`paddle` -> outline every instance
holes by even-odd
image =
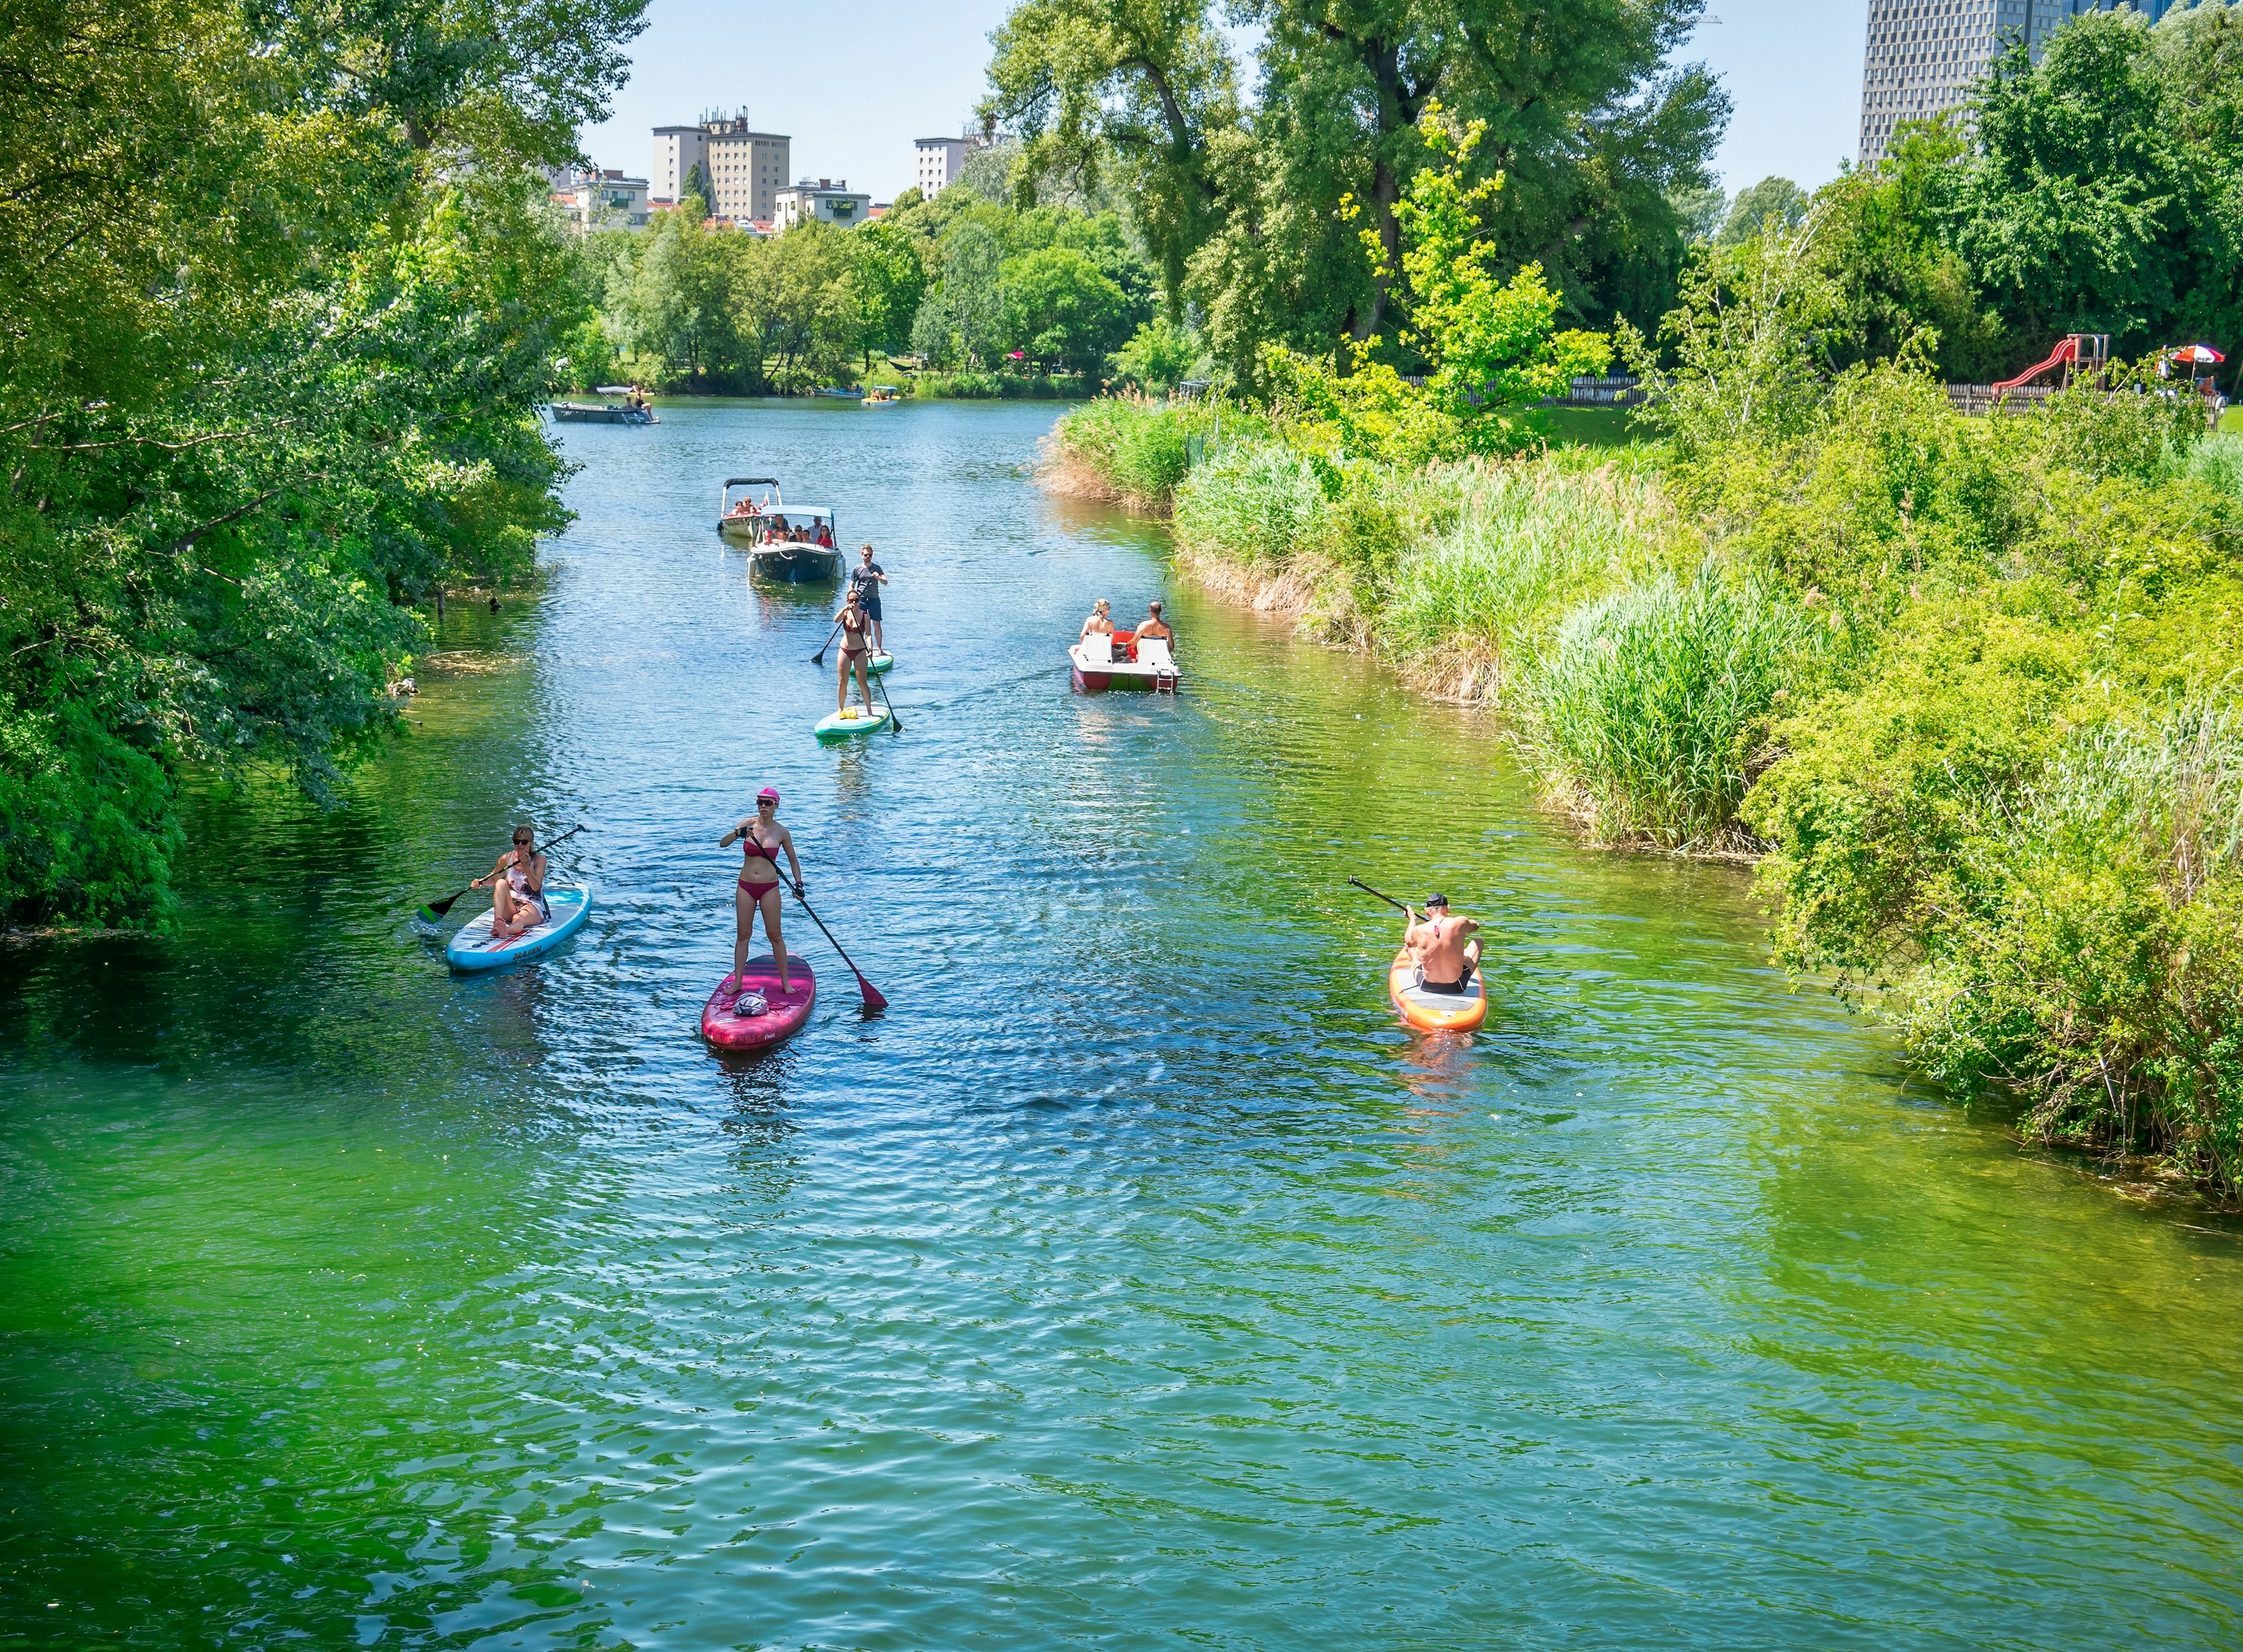
[[[840,628],[838,619],[832,630],[812,658],[812,663],[822,665],[824,654],[831,645]]]
[[[888,711],[892,733],[900,734],[902,728],[899,718],[896,714],[885,686],[885,678],[876,676],[870,678],[877,686],[882,703]]]
[[[1414,916],[1410,907],[1406,904],[1354,878],[1349,878],[1348,883],[1367,893],[1393,907]]]
[[[457,900],[479,886],[483,880],[480,878],[471,884],[437,901],[421,907],[415,914],[421,921],[433,926],[449,911]],[[541,852],[547,851],[584,829],[581,825],[539,846]]]
[[[887,1001],[855,966],[798,888],[789,885],[790,891],[816,924],[855,975],[866,1008],[876,1011],[887,1008]]]

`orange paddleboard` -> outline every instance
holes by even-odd
[[[1390,997],[1404,1019],[1414,1028],[1423,1031],[1469,1031],[1479,1028],[1485,1020],[1487,1009],[1484,974],[1476,969],[1465,994],[1430,993],[1416,984],[1417,968],[1406,951],[1398,953],[1389,971]]]

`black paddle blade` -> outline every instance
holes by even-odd
[[[420,908],[418,915],[428,922],[434,924],[450,910],[460,896],[463,890]]]

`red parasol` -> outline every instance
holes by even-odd
[[[2221,353],[2206,345],[2196,344],[2175,348],[2170,354],[2171,359],[2178,362],[2202,364],[2224,364],[2225,357]]]

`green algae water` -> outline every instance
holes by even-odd
[[[402,739],[326,818],[278,795],[197,805],[177,939],[0,949],[0,1645],[237,1648],[2233,1647],[2243,1636],[2238,1247],[2219,1221],[2136,1200],[1913,1089],[1876,1034],[1768,968],[1762,921],[1736,873],[1586,852],[1535,810],[1494,726],[1166,583],[1157,529],[1041,496],[1027,474],[1047,408],[679,408],[654,429],[570,428],[576,523],[549,547],[548,590],[497,613],[455,608]],[[721,480],[770,473],[880,549],[900,734],[825,749],[808,732],[833,699],[824,595],[758,590],[711,529]],[[766,782],[781,789],[818,909],[894,1008],[869,1020],[825,942],[791,910],[788,936],[824,983],[811,1027],[773,1055],[717,1059],[696,1042],[698,1006],[730,959],[733,867],[713,841]],[[490,864],[515,818],[589,828],[565,851],[599,892],[588,929],[541,963],[457,980],[407,915]],[[1488,920],[1489,1024],[1467,1042],[1406,1036],[1383,996],[1397,925],[1345,879],[1443,891]],[[1164,592],[1175,604],[1187,691],[1176,699],[1071,695],[1062,651],[1095,596],[1128,618]]]

